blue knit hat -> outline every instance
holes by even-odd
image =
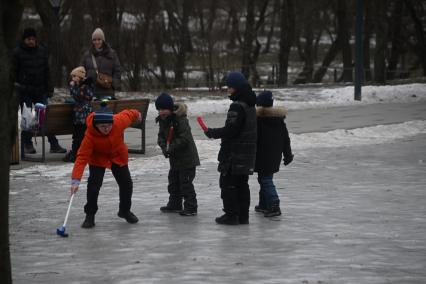
[[[236,72],[231,72],[227,75],[226,82],[226,86],[229,88],[241,89],[245,84],[249,84],[248,83],[245,77],[241,72],[238,72],[234,71]]]
[[[105,100],[103,100],[100,105],[100,108],[95,111],[93,119],[93,124],[106,123],[113,123],[113,112],[107,105],[107,101]]]
[[[256,100],[256,104],[257,106],[268,107],[272,107],[273,105],[273,96],[271,91],[263,91],[257,96]]]
[[[158,110],[163,109],[167,109],[173,111],[174,105],[174,103],[172,98],[169,94],[162,92],[157,98],[155,102],[156,109]]]

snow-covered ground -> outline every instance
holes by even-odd
[[[315,87],[272,89],[276,106],[285,106],[290,110],[333,107],[382,103],[400,103],[426,101],[426,84],[418,83],[417,84],[374,86],[365,86],[362,90],[362,101],[354,101],[354,90],[353,86],[329,88],[325,88],[321,86]],[[208,97],[204,93],[197,96],[180,97],[177,99],[184,102],[188,105],[189,115],[201,115],[213,113],[225,113],[229,106],[229,100],[225,93],[222,99],[218,98]],[[157,114],[153,102],[149,109],[147,119],[152,120]],[[263,90],[255,90],[257,94]]]

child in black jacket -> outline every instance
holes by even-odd
[[[220,178],[219,182],[221,190],[221,197],[223,201],[223,209],[225,214],[215,219],[218,224],[230,225],[249,224],[250,191],[248,182],[249,176],[253,174],[256,154],[256,111],[255,106],[256,100],[256,96],[243,74],[239,72],[230,72],[227,77],[226,82],[228,89],[229,98],[232,102],[228,111],[226,121],[224,126],[219,128],[209,128],[205,131],[205,135],[210,138],[221,139],[221,147],[218,155]]]
[[[292,162],[294,156],[291,149],[291,144],[288,131],[284,120],[287,114],[286,108],[273,107],[273,99],[271,91],[264,91],[256,98],[257,111],[257,148],[255,170],[258,174],[258,181],[260,186],[259,197],[259,204],[255,207],[255,211],[264,213],[265,217],[281,216],[280,202],[273,180],[273,174],[279,171],[281,160],[283,157],[285,167]]]

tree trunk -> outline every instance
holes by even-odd
[[[63,86],[62,81],[63,77],[62,68],[63,58],[62,54],[63,46],[63,39],[60,26],[60,21],[58,11],[54,10],[49,1],[39,0],[35,0],[34,4],[43,24],[44,33],[47,39],[47,45],[49,53],[50,61],[50,75],[53,86]]]
[[[88,40],[85,37],[83,33],[75,31],[84,31],[85,24],[84,19],[84,11],[81,7],[81,3],[77,1],[70,1],[71,8],[70,12],[71,14],[71,18],[70,27],[65,36],[67,45],[65,46],[63,51],[65,64],[67,68],[67,74],[75,67],[80,63],[81,58],[82,54],[82,50]]]
[[[271,16],[272,18],[270,24],[270,28],[267,37],[267,42],[266,42],[264,50],[261,52],[264,54],[266,54],[270,52],[270,47],[272,39],[274,35],[274,30],[276,23],[277,13],[279,13],[280,1],[281,0],[274,0],[273,9],[272,15]]]
[[[387,0],[377,0],[373,3],[375,4],[375,9],[374,9],[376,13],[375,18],[375,25],[376,45],[374,55],[374,78],[375,82],[382,84],[386,82],[386,71],[385,56],[386,50],[387,40],[386,20],[386,16]]]
[[[416,50],[423,69],[423,76],[426,76],[426,38],[422,22],[418,16],[416,10],[413,5],[412,1],[408,0],[405,0],[405,3],[410,13],[410,15],[414,23],[416,32],[417,42],[416,46],[417,46]],[[423,9],[422,3],[418,3],[418,5],[419,9]]]
[[[349,42],[350,36],[347,17],[348,19],[347,11],[346,0],[338,0],[337,16],[338,26],[338,37],[340,37],[340,41],[342,53],[343,65],[343,82],[353,82],[353,75],[352,77],[353,69],[351,46]]]
[[[330,48],[324,58],[323,62],[321,66],[315,73],[313,80],[314,83],[320,83],[322,80],[330,64],[334,59],[338,53],[340,49],[340,43],[338,42],[339,38],[336,38],[333,42]]]
[[[311,6],[304,10],[303,21],[304,25],[303,29],[305,41],[304,47],[300,46],[300,56],[304,62],[304,66],[302,72],[298,74],[297,78],[294,82],[294,84],[304,84],[312,81],[312,77],[314,68],[313,53],[313,42],[314,38],[313,29],[313,23],[315,20],[316,11],[315,10],[316,7]]]
[[[241,70],[247,79],[250,77],[250,73],[251,63],[250,65],[251,58],[250,60],[252,49],[252,45],[256,35],[255,26],[255,0],[247,0],[247,7],[246,5],[247,12],[245,30],[244,34],[244,38],[242,48],[242,63]]]
[[[229,2],[230,7],[231,5],[229,12],[231,31],[230,29],[229,40],[227,47],[229,49],[235,49],[237,45],[235,42],[240,41],[239,26],[239,21],[237,12],[235,7],[236,5],[234,1]]]
[[[10,72],[10,56],[19,26],[23,9],[20,1],[0,0],[0,93],[2,97],[2,104],[0,104],[0,123],[2,126],[0,129],[0,278],[3,284],[8,284],[12,283],[12,271],[10,258],[9,237],[9,180],[10,160],[11,150],[16,133],[17,113],[18,109],[17,104],[17,100],[14,94],[13,89],[14,74]]]
[[[278,85],[280,86],[287,85],[288,79],[288,66],[290,51],[293,44],[295,32],[295,9],[293,0],[283,0],[281,7],[281,20],[280,27],[281,31],[280,33],[279,56],[278,79]]]
[[[392,15],[390,25],[391,25],[390,29],[391,35],[391,43],[392,45],[389,60],[387,71],[387,79],[391,80],[395,78],[396,76],[398,62],[403,49],[404,42],[404,38],[401,33],[401,27],[403,10],[404,6],[403,4],[403,0],[396,0],[394,4],[393,14]]]
[[[364,69],[365,71],[364,78],[366,82],[372,80],[372,77],[370,63],[370,43],[372,24],[372,18],[371,11],[372,5],[370,1],[365,1],[364,3],[365,15],[363,39],[363,59]]]
[[[336,19],[337,17],[337,35],[330,48],[326,54],[323,61],[322,65],[316,72],[314,76],[313,82],[317,83],[321,82],[330,64],[335,58],[340,50],[342,51],[343,65],[343,69],[342,78],[345,82],[352,81],[352,62],[351,47],[349,43],[349,37],[350,37],[346,20],[347,15],[346,8],[345,0],[337,0]]]
[[[169,88],[166,72],[166,63],[165,54],[163,49],[164,39],[163,35],[167,34],[166,33],[166,29],[164,25],[164,22],[157,21],[156,24],[158,27],[159,32],[153,34],[153,38],[156,56],[156,64],[160,70],[160,75],[157,75],[154,70],[150,70],[152,74],[156,77],[161,84],[162,84],[163,88]]]

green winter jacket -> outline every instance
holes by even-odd
[[[174,129],[169,148],[170,155],[169,160],[171,169],[175,170],[188,169],[200,165],[198,153],[191,131],[191,129],[187,117],[187,106],[182,103],[175,103],[174,111],[170,116],[165,119],[157,117],[155,121],[159,123],[158,144],[163,151],[166,147],[166,142],[172,124]]]

